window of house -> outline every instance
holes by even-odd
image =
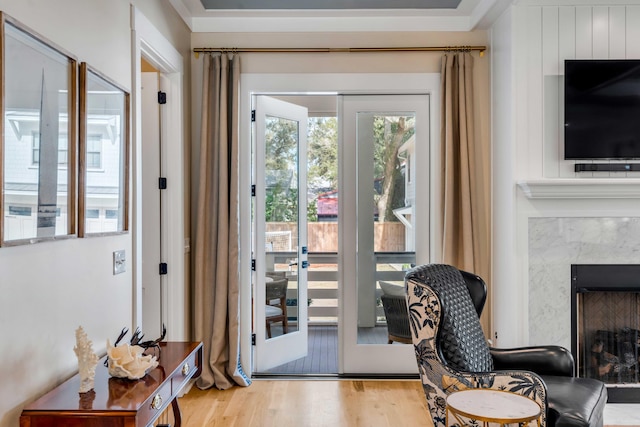
[[[32,211],[31,207],[15,206],[9,206],[9,215],[22,216],[31,216]]]
[[[68,139],[66,134],[62,134],[59,138],[58,149],[58,166],[68,166]],[[32,165],[40,165],[40,136],[39,132],[34,131],[32,134],[32,138],[31,161]]]
[[[86,152],[87,167],[90,169],[102,169],[102,139],[100,134],[92,134],[87,136],[87,154]]]
[[[99,218],[99,209],[87,209],[86,212],[86,217],[88,218],[95,219]]]

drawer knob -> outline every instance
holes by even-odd
[[[160,394],[156,394],[152,400],[151,407],[156,410],[160,409],[162,405],[162,397]]]
[[[182,375],[186,376],[189,373],[190,369],[189,363],[188,362],[184,364],[182,368]]]

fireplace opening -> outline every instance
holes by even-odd
[[[572,351],[576,360],[578,376],[599,379],[607,385],[609,394],[609,402],[640,402],[640,265],[572,265]]]

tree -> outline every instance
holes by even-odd
[[[332,189],[337,189],[337,175],[338,171],[337,162],[337,142],[338,138],[337,129],[337,117],[311,117],[308,121],[308,155],[309,159],[308,180],[309,189],[311,193],[316,194]]]
[[[398,221],[393,213],[393,209],[404,206],[404,178],[402,174],[401,161],[399,157],[399,148],[415,133],[415,118],[411,116],[385,116],[381,115],[374,118],[374,140],[375,145],[374,158],[374,166],[375,176],[382,180],[381,189],[376,201],[380,221]]]
[[[291,221],[296,218],[297,208],[297,126],[295,122],[275,118],[267,121],[266,150],[267,187],[266,212],[266,221]],[[397,116],[379,115],[374,118],[374,176],[380,184],[375,201],[377,205],[380,221],[397,221],[392,209],[404,206],[404,178],[402,174],[402,163],[404,159],[399,158],[399,149],[414,133],[416,119],[412,116]],[[316,198],[319,193],[337,189],[338,171],[337,157],[338,147],[337,117],[313,117],[308,119],[308,193],[314,196],[308,203],[307,217],[309,221],[317,221]]]
[[[265,205],[265,219],[269,222],[291,222],[297,218],[298,204],[298,176],[297,172],[298,154],[298,130],[296,121],[269,117],[266,122],[265,149],[265,188],[266,192]]]
[[[275,118],[271,118],[266,121],[265,154],[266,184],[265,211],[266,221],[273,222],[297,222],[298,204],[298,176],[297,172],[298,154],[297,124],[293,121]],[[318,118],[309,120],[309,131],[308,143],[310,147],[309,152],[318,153],[309,155],[309,171],[308,182],[313,183],[321,183],[332,180],[337,181],[337,144],[333,143],[333,154],[330,140],[337,137],[337,127],[335,118]],[[315,199],[307,202],[307,221],[317,221],[317,203]]]

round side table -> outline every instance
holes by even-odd
[[[464,417],[483,422],[483,427],[487,427],[491,422],[501,425],[516,423],[521,426],[525,426],[530,422],[537,419],[537,425],[540,427],[542,411],[538,403],[524,396],[511,392],[488,389],[469,389],[451,393],[447,398],[446,425],[449,426],[449,411],[462,426],[466,425],[460,417]]]

